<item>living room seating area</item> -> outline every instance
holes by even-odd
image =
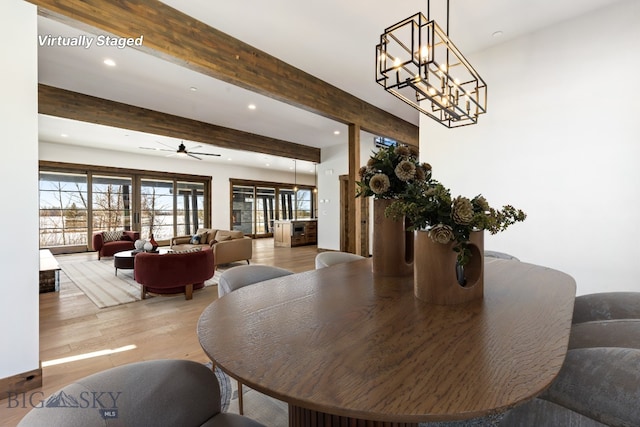
[[[97,253],[99,261],[103,257],[107,257],[112,256],[119,251],[134,250],[134,242],[140,238],[140,231],[118,230],[113,231],[99,231],[94,233],[92,238],[93,248]]]
[[[185,250],[199,247],[202,248],[210,247],[213,251],[214,263],[214,270],[220,265],[238,261],[246,261],[249,265],[249,261],[252,257],[252,239],[244,235],[241,231],[233,230],[222,230],[210,228],[199,228],[194,235],[182,235],[173,237],[170,242],[171,249],[175,251]]]
[[[147,292],[159,294],[172,294],[184,292],[186,300],[191,300],[193,291],[205,287],[204,282],[214,276],[214,256],[211,248],[207,247],[201,250],[196,250],[178,253],[157,254],[142,252],[135,256],[134,273],[135,280],[141,285],[141,299],[145,299]]]

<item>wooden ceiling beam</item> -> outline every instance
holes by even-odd
[[[418,127],[395,116],[241,41],[234,38],[156,0],[25,0],[38,6],[40,14],[90,32],[103,31],[121,37],[144,37],[144,45],[134,48],[187,68],[346,124],[358,124],[361,129],[377,135],[386,136],[411,145],[418,146]]]
[[[99,98],[41,84],[38,88],[38,109],[41,114],[149,133],[188,140],[223,148],[256,152],[277,156],[320,163],[320,149],[304,145],[276,139],[189,119]]]

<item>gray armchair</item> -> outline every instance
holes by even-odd
[[[154,360],[134,363],[116,367],[83,378],[63,388],[48,398],[43,406],[32,409],[19,423],[18,427],[54,426],[77,427],[118,426],[245,427],[265,427],[261,424],[238,414],[221,413],[221,404],[219,383],[213,371],[200,363],[184,360]]]

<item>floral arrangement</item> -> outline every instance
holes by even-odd
[[[419,194],[431,178],[431,166],[426,163],[418,163],[418,151],[415,147],[402,145],[395,147],[391,146],[381,149],[372,155],[365,166],[360,169],[359,173],[361,181],[357,182],[359,190],[356,196],[372,197],[382,199],[401,199]]]
[[[372,196],[379,199],[396,199],[385,211],[385,216],[395,219],[406,217],[409,231],[418,230],[427,230],[431,239],[437,243],[446,244],[455,242],[454,251],[458,253],[457,260],[462,267],[468,263],[471,253],[466,246],[472,231],[486,230],[493,234],[503,231],[516,222],[524,221],[527,216],[524,212],[509,205],[504,206],[499,210],[492,208],[483,196],[479,195],[471,199],[461,196],[452,199],[450,191],[432,177],[432,167],[427,163],[419,163],[418,158],[418,151],[410,146],[385,147],[373,154],[359,173],[361,180],[358,184],[359,190],[356,196]]]
[[[472,200],[464,196],[451,197],[451,191],[435,180],[431,180],[421,194],[417,194],[413,197],[395,201],[385,211],[385,216],[397,219],[406,216],[410,224],[409,230],[427,230],[430,238],[435,242],[443,244],[455,242],[454,251],[458,253],[457,262],[464,267],[468,262],[471,254],[466,246],[472,231],[488,230],[492,235],[505,230],[511,225],[525,220],[526,214],[522,211],[508,204],[499,210],[492,208],[482,195],[475,196]]]

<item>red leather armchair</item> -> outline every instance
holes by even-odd
[[[132,250],[134,249],[134,242],[140,238],[140,232],[123,230],[119,239],[115,240],[110,240],[104,236],[105,231],[94,232],[92,240],[93,248],[98,254],[98,259],[101,259],[101,257],[112,256],[116,253],[121,251]]]
[[[213,252],[209,247],[199,251],[193,252],[158,254],[143,252],[136,254],[134,264],[134,275],[136,282],[142,285],[141,298],[145,298],[147,292],[163,294],[185,293],[185,299],[191,300],[193,290],[204,288],[204,282],[214,276],[214,257]]]

